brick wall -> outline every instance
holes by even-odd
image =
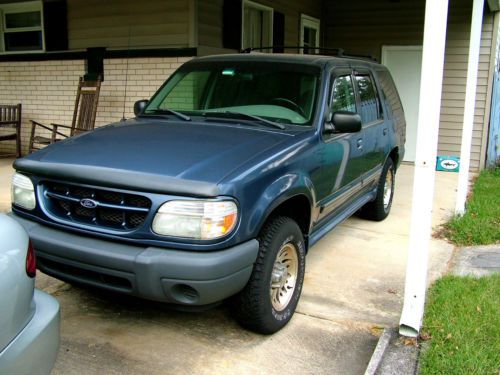
[[[67,60],[61,61],[13,62],[0,62],[0,104],[11,104],[22,103],[23,107],[22,118],[22,142],[23,154],[27,153],[29,139],[31,128],[30,119],[48,124],[52,122],[70,125],[73,113],[75,96],[79,77],[85,73],[85,60]],[[133,105],[136,100],[149,98],[171,73],[179,66],[190,58],[131,58],[127,64],[127,59],[109,59],[104,61],[104,68],[105,80],[102,84],[96,121],[96,127],[121,120],[125,108],[125,118],[133,117]],[[12,152],[15,146],[13,142],[0,142],[0,153]],[[125,100],[125,85],[127,81],[127,88]]]

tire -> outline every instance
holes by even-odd
[[[287,217],[278,216],[272,218],[266,223],[259,236],[259,252],[250,279],[245,287],[236,298],[236,320],[244,327],[255,332],[265,334],[271,334],[283,328],[291,319],[295,311],[301,292],[304,278],[305,266],[305,247],[303,235],[299,227],[295,221]]]
[[[385,162],[377,188],[377,194],[375,200],[371,201],[361,208],[361,216],[364,218],[375,221],[382,221],[388,216],[391,208],[393,199],[395,182],[395,171],[394,164],[390,156]]]

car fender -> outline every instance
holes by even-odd
[[[311,211],[316,205],[316,196],[313,184],[309,177],[297,172],[291,172],[281,176],[268,186],[263,192],[255,203],[247,224],[247,231],[251,233],[251,237],[256,237],[266,221],[276,208],[289,199],[301,195],[305,196],[309,201]],[[311,220],[313,216],[313,212],[311,212]]]

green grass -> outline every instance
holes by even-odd
[[[422,351],[420,362],[422,375],[439,374],[499,374],[500,364],[500,273],[495,275],[481,278],[446,276],[435,283],[429,290],[428,298],[422,331],[422,336],[430,336],[427,349]]]
[[[466,246],[492,244],[500,243],[500,168],[482,171],[474,184],[473,191],[467,203],[466,213],[462,216],[457,216],[451,219],[445,226],[444,235],[456,244],[460,246]]]

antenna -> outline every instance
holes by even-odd
[[[131,26],[129,23],[129,29],[127,47],[126,69],[124,94],[122,118],[121,121],[126,121],[125,115],[126,105],[127,95],[128,75],[129,62],[130,54],[131,34]]]

